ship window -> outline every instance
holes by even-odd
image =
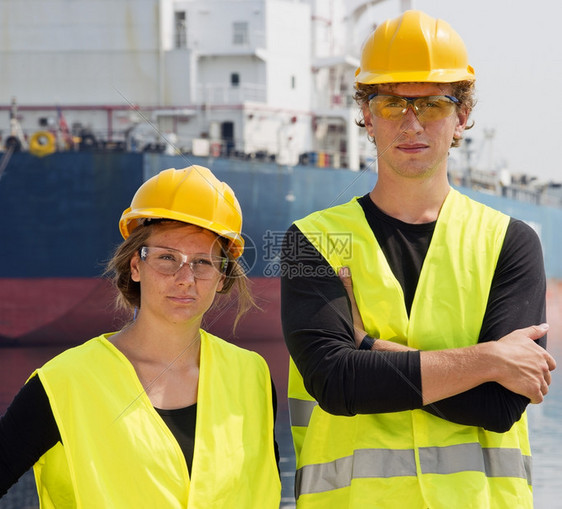
[[[239,73],[232,73],[230,76],[231,87],[238,87],[240,83],[240,77]]]
[[[186,11],[176,11],[174,14],[175,28],[174,43],[176,49],[187,48],[186,20]]]
[[[248,22],[233,22],[233,44],[238,45],[244,45],[248,43]]]
[[[296,88],[296,78],[293,74],[293,76],[291,76],[291,88],[294,89]]]

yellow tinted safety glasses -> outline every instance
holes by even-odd
[[[446,95],[441,95],[417,97],[404,97],[398,96],[372,94],[368,96],[369,104],[369,108],[372,114],[380,118],[391,120],[400,120],[406,113],[410,106],[420,121],[432,121],[444,118],[452,114],[455,110],[456,106],[459,102],[455,97]]]

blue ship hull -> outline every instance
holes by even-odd
[[[145,153],[93,152],[66,152],[39,158],[27,153],[13,153],[0,180],[0,345],[60,344],[79,343],[99,333],[119,328],[126,318],[112,308],[113,292],[102,276],[105,263],[121,240],[117,225],[119,217],[142,182],[162,169],[199,164],[211,168],[218,178],[230,184],[236,192],[243,210],[246,247],[243,261],[254,284],[253,289],[263,310],[250,313],[242,322],[235,338],[231,334],[232,313],[227,312],[219,319],[212,313],[208,318],[208,328],[228,339],[261,342],[282,342],[279,308],[278,254],[284,232],[293,221],[315,210],[339,204],[369,191],[377,180],[375,173],[297,166],[289,169],[272,163],[217,158],[213,159]],[[558,253],[557,239],[562,231],[562,210],[537,206],[460,188],[473,198],[528,222],[538,231],[543,244],[551,300],[557,304],[558,282],[562,277],[562,258]],[[559,316],[558,308],[552,314]]]

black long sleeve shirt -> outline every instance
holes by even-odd
[[[283,328],[287,347],[303,378],[306,388],[324,410],[337,415],[350,415],[399,411],[421,408],[444,419],[461,424],[479,426],[492,431],[505,432],[519,419],[529,402],[526,397],[513,393],[497,383],[487,383],[455,396],[424,407],[422,401],[419,351],[399,352],[359,351],[355,345],[349,301],[342,283],[323,257],[294,224],[285,236],[281,259],[281,304]],[[546,313],[546,281],[540,241],[533,229],[523,222],[512,218],[508,227],[493,279],[478,342],[496,340],[517,329],[544,322]],[[366,195],[359,199],[369,225],[404,293],[406,308],[410,311],[420,272],[436,223],[408,224],[385,214]],[[546,348],[546,336],[538,342]]]

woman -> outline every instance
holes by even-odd
[[[236,261],[243,251],[241,210],[232,190],[204,167],[192,166],[183,170],[168,169],[147,181],[139,189],[118,224],[125,240],[118,248],[108,267],[119,292],[118,301],[136,312],[134,320],[117,333],[104,334],[61,354],[36,371],[15,399],[0,423],[0,451],[16,451],[1,462],[13,471],[0,475],[0,494],[33,464],[42,508],[129,508],[133,507],[162,508],[279,508],[280,484],[274,441],[274,397],[268,366],[260,356],[232,345],[200,329],[203,316],[212,305],[216,294],[238,287],[240,314],[251,302],[242,271]],[[22,434],[25,422],[32,429]]]

